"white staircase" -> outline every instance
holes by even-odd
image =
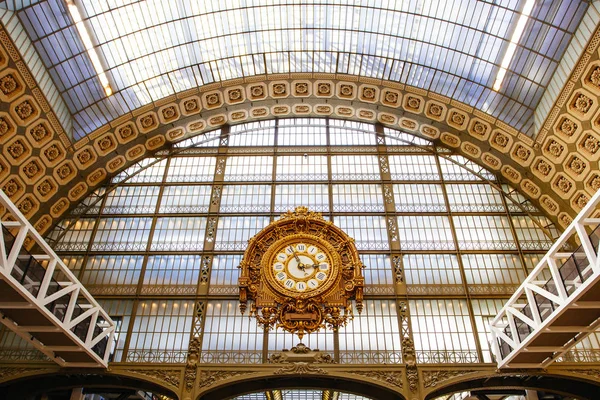
[[[115,324],[89,293],[4,193],[0,189],[0,216],[2,214],[0,234],[0,322],[20,336],[30,342],[38,349],[60,365],[66,367],[85,367],[106,368],[115,330]]]
[[[600,325],[600,265],[599,261],[600,233],[600,190],[579,214],[521,285],[490,324],[493,349],[499,368],[543,368],[553,362]]]

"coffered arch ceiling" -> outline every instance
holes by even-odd
[[[492,61],[483,76],[473,77],[485,57],[451,45],[435,44],[435,38],[419,38],[421,31],[393,35],[378,30],[374,17],[386,14],[405,27],[407,18],[446,23],[455,36],[470,32],[482,43],[498,39],[502,43],[486,48],[487,53],[501,51],[518,15],[507,6],[489,5],[487,22],[503,35],[488,33],[489,27],[468,26],[473,16],[460,22],[449,20],[456,12],[436,16],[434,11],[403,10],[397,15],[384,7],[353,7],[349,15],[370,15],[370,26],[349,30],[366,47],[356,54],[335,50],[335,63],[325,62],[331,49],[293,51],[291,32],[308,30],[315,35],[329,35],[339,28],[331,26],[326,5],[323,26],[252,29],[266,47],[264,33],[283,35],[273,40],[274,52],[262,51],[263,69],[258,69],[254,55],[224,57],[205,63],[214,78],[186,80],[180,75],[189,70],[203,75],[200,63],[167,72],[161,70],[160,51],[148,42],[136,61],[151,59],[155,76],[126,87],[114,81],[120,67],[132,68],[131,60],[114,67],[113,82],[117,93],[107,99],[94,71],[88,66],[68,88],[67,80],[73,78],[65,69],[69,64],[72,71],[84,57],[82,46],[74,46],[66,59],[44,60],[75,120],[75,142],[64,130],[52,107],[6,32],[1,31],[0,78],[2,84],[0,186],[43,233],[69,209],[109,177],[128,167],[134,162],[177,141],[229,124],[286,116],[326,116],[376,122],[431,139],[502,175],[564,228],[600,186],[598,163],[600,143],[600,121],[598,107],[600,92],[599,32],[595,33],[574,72],[539,133],[533,132],[532,114],[543,92],[523,88],[544,87],[550,76],[532,80],[531,75],[541,67],[537,56],[555,66],[563,50],[546,48],[554,55],[541,54],[539,39],[547,37],[551,28],[567,37],[582,14],[578,7],[568,9],[568,18],[553,22],[564,3],[554,2],[534,8],[529,41],[518,48],[517,57],[525,57],[520,74],[510,70],[506,88],[497,93],[490,90],[497,68]],[[40,53],[60,37],[75,36],[74,24],[64,15],[55,17],[42,35],[33,20],[42,10],[52,14],[57,2],[39,1],[18,13]],[[420,52],[428,63],[437,49],[457,53],[456,63],[470,64],[470,72],[450,73],[418,62],[398,61],[404,57],[412,60]],[[422,47],[412,55],[384,55],[380,40],[391,36]],[[100,47],[105,54],[110,47],[140,33],[103,32],[107,39]],[[165,20],[139,30],[150,36],[150,29],[172,29],[170,22],[197,18],[169,15]],[[86,5],[98,21],[132,10],[126,7],[93,11],[93,5]],[[222,18],[227,20],[229,11],[216,9],[200,13]],[[265,8],[239,6],[259,19]],[[75,95],[83,91],[90,104],[75,106]],[[408,73],[395,78],[390,73],[400,62]],[[347,60],[347,69],[338,69],[343,57],[355,57],[354,64]],[[183,49],[186,44],[161,44],[168,50]],[[254,63],[254,74],[247,75],[245,61]],[[279,53],[286,54],[284,64],[274,62]],[[482,5],[478,2],[468,8],[472,14]],[[226,37],[232,38],[238,33],[230,32],[214,38]],[[328,42],[333,48],[342,47],[339,42]],[[225,50],[214,44],[214,54]],[[192,42],[208,43],[206,38]],[[373,35],[365,45],[367,33]],[[551,76],[552,67],[544,69]],[[350,65],[361,65],[356,71]]]

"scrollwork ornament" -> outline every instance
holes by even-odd
[[[157,380],[165,383],[176,388],[179,388],[180,382],[180,370],[170,370],[155,369],[151,370],[131,370],[132,373],[142,375],[153,378]]]
[[[282,367],[272,373],[275,375],[281,375],[296,374],[300,375],[309,374],[328,375],[327,371],[319,367],[310,364],[306,362],[297,362]]]
[[[198,362],[199,362],[200,342],[200,337],[194,337],[190,342],[184,376],[185,386],[186,391],[191,391],[194,385],[196,379]]]
[[[402,372],[390,371],[349,371],[350,373],[363,376],[372,379],[379,381],[401,388],[403,387],[402,376]]]
[[[220,381],[223,380],[243,375],[251,374],[255,372],[237,371],[223,371],[225,370],[213,371],[201,370],[199,373],[199,381],[198,386],[201,388],[211,386]]]
[[[425,388],[434,387],[443,382],[450,379],[468,374],[478,372],[473,370],[444,370],[440,371],[422,371],[423,380],[423,384]]]

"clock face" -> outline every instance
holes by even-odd
[[[275,245],[270,264],[273,280],[276,286],[287,291],[299,294],[303,293],[312,294],[319,292],[329,286],[334,276],[333,264],[335,261],[331,253],[326,246],[313,239],[307,238],[296,238],[296,239]]]

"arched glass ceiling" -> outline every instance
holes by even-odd
[[[436,92],[478,108],[522,131],[531,131],[533,112],[589,3],[582,0],[537,0],[500,91],[491,90],[499,67],[524,4],[524,0],[455,0],[439,2],[432,0],[405,1],[381,0],[367,2],[330,0],[292,1],[281,0],[193,1],[177,0],[116,1],[76,0],[106,69],[114,95],[107,98],[66,9],[64,0],[43,0],[21,10],[19,16],[74,116],[75,138],[79,138],[124,113],[174,93],[208,83],[260,74],[307,72],[351,74],[395,81]]]

